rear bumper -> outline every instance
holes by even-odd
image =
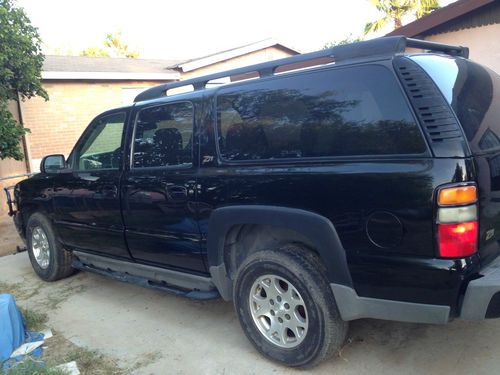
[[[470,282],[467,287],[464,297],[460,314],[460,319],[471,320],[482,320],[488,318],[495,318],[500,317],[500,257],[499,257],[479,273],[483,276]]]
[[[450,311],[450,306],[415,303],[389,300],[365,297],[358,296],[355,290],[347,286],[331,283],[330,285],[338,307],[341,316],[343,320],[348,321],[363,318],[369,318],[407,322],[435,324],[444,324],[449,321]]]

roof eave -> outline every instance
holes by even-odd
[[[470,12],[474,10],[489,4],[497,0],[460,0],[447,6],[434,11],[429,14],[406,25],[396,29],[385,35],[388,36],[396,36],[400,35],[408,37],[415,37],[433,28]]]
[[[112,72],[77,72],[55,71],[42,71],[42,80],[109,80],[114,80],[118,81],[129,80],[154,81],[163,81],[180,80],[180,72],[156,73],[134,73]]]
[[[193,60],[178,64],[174,67],[182,70],[182,72],[188,72],[211,65],[237,57],[251,53],[256,51],[274,46],[278,46],[291,52],[300,53],[297,51],[271,39],[269,39],[239,48],[223,52],[209,56]]]

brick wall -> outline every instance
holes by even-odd
[[[40,159],[45,155],[57,153],[68,155],[81,134],[94,117],[104,111],[122,105],[122,89],[129,88],[145,88],[165,82],[100,82],[78,81],[45,81],[44,86],[48,93],[51,100],[46,102],[40,98],[34,98],[22,103],[22,113],[25,126],[32,132],[27,136],[27,140],[31,155],[32,168],[38,171]]]

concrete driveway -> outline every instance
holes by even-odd
[[[198,302],[119,282],[97,275],[81,272],[71,278],[52,283],[44,283],[33,274],[26,252],[0,258],[0,282],[19,283],[20,305],[49,313],[49,326],[77,345],[90,347],[119,360],[124,367],[145,358],[151,358],[152,362],[137,371],[142,374],[298,374],[303,372],[279,366],[261,357],[247,340],[239,326],[231,304],[220,301]],[[445,374],[496,374],[500,368],[500,319],[476,323],[457,321],[445,326],[420,325],[370,320],[352,321],[348,342],[340,354],[309,372],[315,374]]]

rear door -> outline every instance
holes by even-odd
[[[96,118],[89,126],[75,147],[69,160],[72,172],[61,174],[55,177],[54,196],[54,209],[56,224],[61,240],[68,246],[79,250],[95,252],[115,257],[130,258],[124,239],[124,229],[120,209],[120,200],[119,191],[120,181],[123,170],[123,139],[125,124],[128,113],[125,109],[106,113]]]
[[[205,268],[200,252],[200,234],[197,221],[195,201],[196,173],[197,164],[193,153],[195,140],[193,136],[194,122],[194,106],[190,101],[177,102],[151,106],[139,110],[136,117],[131,155],[130,170],[124,175],[122,192],[123,206],[123,216],[126,229],[126,238],[132,256],[138,261],[170,267],[204,272]]]
[[[431,55],[412,55],[412,58],[431,76],[454,111],[462,127],[472,154],[474,158],[479,195],[479,223],[480,227],[479,248],[483,265],[488,263],[500,254],[500,247],[498,243],[500,239],[500,76],[490,69],[466,59]]]

